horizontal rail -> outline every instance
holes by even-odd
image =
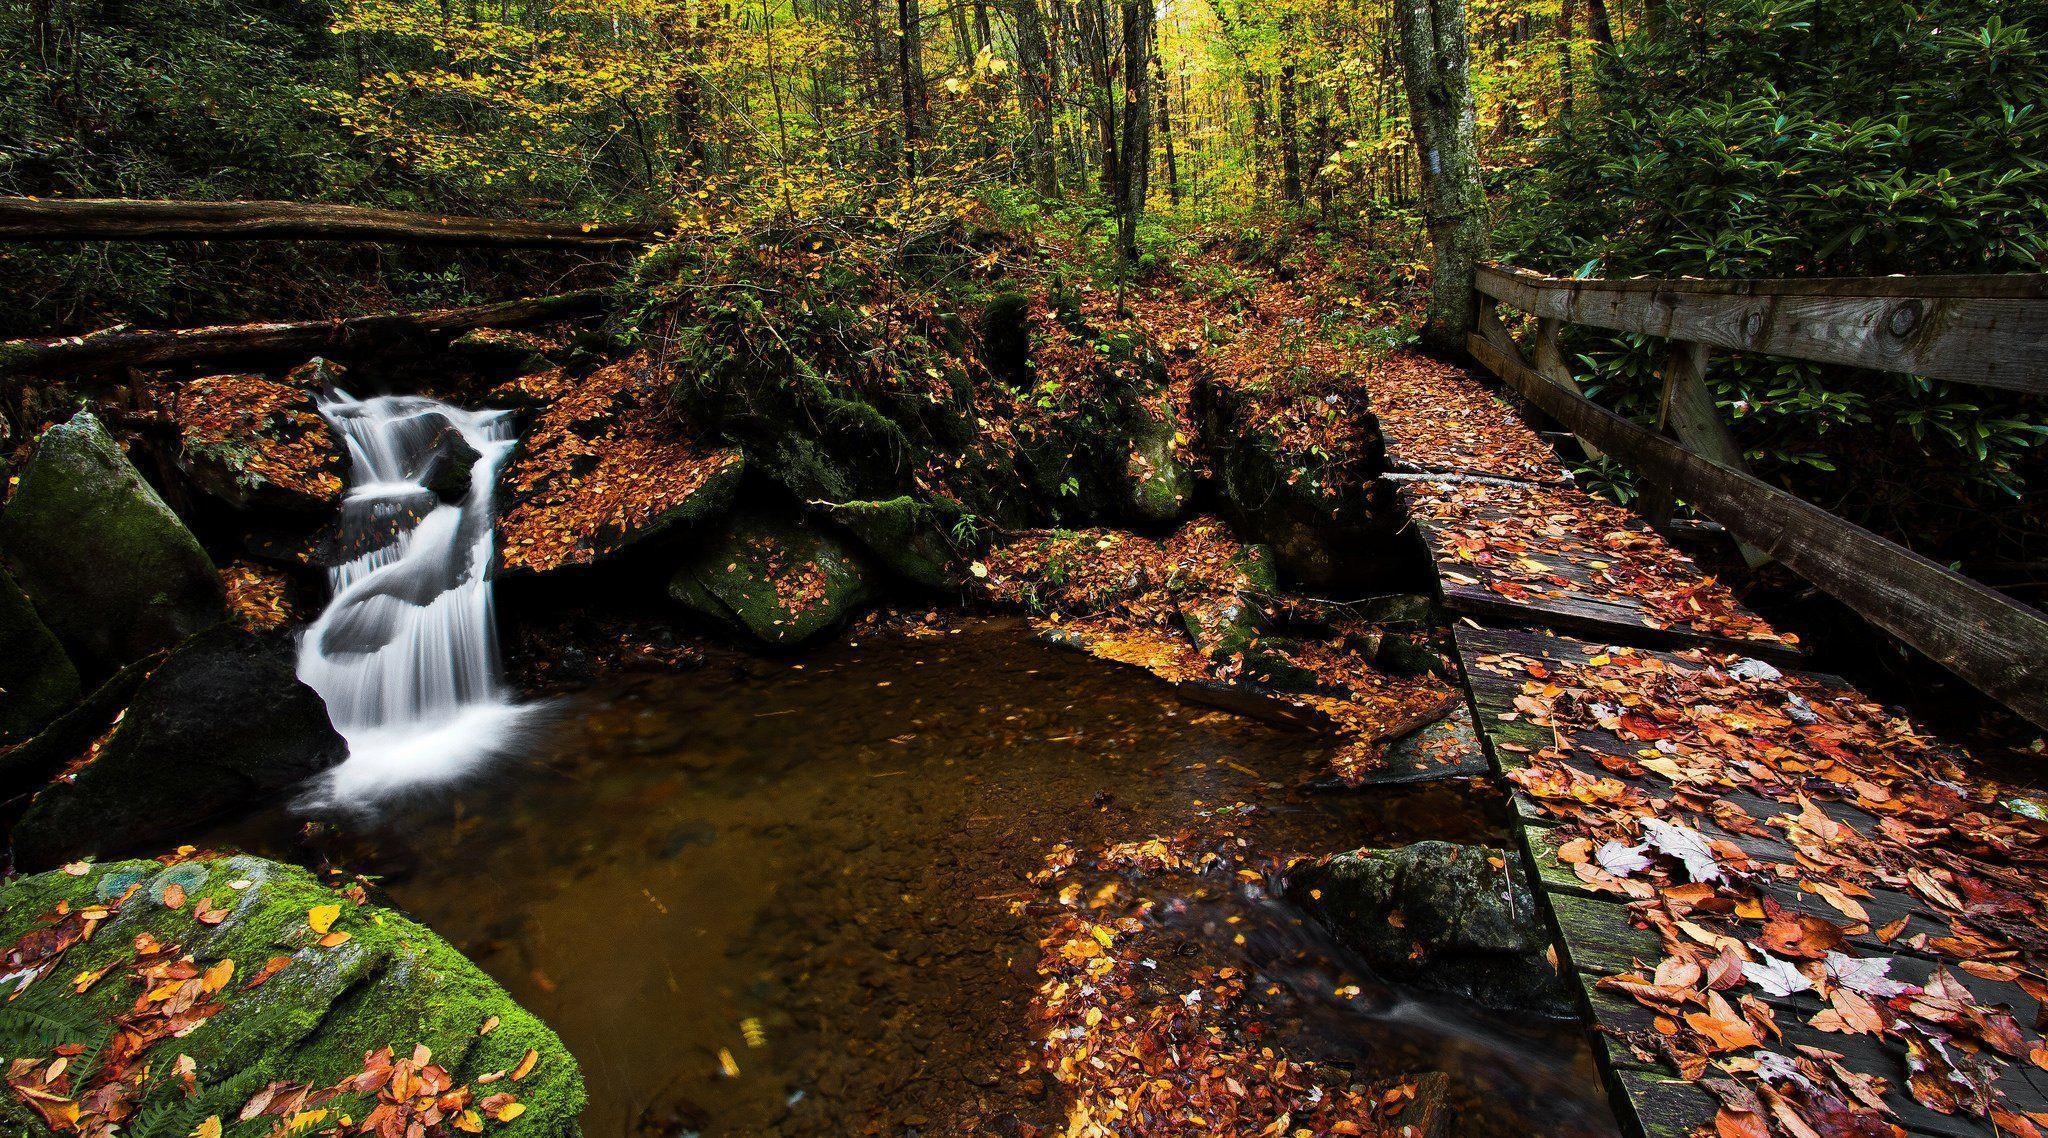
[[[82,369],[114,365],[160,365],[199,359],[381,347],[400,342],[453,337],[475,329],[541,323],[605,312],[614,300],[608,290],[590,289],[569,293],[471,307],[370,315],[337,320],[229,325],[169,330],[140,330],[121,327],[51,340],[19,340],[0,343],[0,379],[60,369]]]
[[[218,202],[110,199],[45,199],[0,197],[0,241],[101,240],[239,240],[262,239],[369,240],[422,244],[452,244],[509,247],[614,247],[644,245],[663,238],[665,229],[655,224],[550,222],[441,215],[318,203],[279,201],[234,201]]]
[[[1545,377],[1476,332],[1468,336],[1468,350],[1481,363],[1576,435],[1660,484],[1701,512],[2039,727],[2048,728],[2048,620],[2030,608],[1764,482],[1706,459],[1605,409]]]
[[[1489,265],[1478,268],[1477,291],[1534,316],[1775,356],[1846,365],[2028,392],[2048,392],[2048,275],[1847,278],[1796,280],[1709,281],[1676,279],[1580,280],[1550,277],[1520,269]]]

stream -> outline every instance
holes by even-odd
[[[1034,1054],[1029,1015],[1043,917],[1017,904],[1035,895],[1026,878],[1058,840],[1092,846],[1210,824],[1225,807],[1257,846],[1311,854],[1430,838],[1477,841],[1500,831],[1461,786],[1306,797],[1289,790],[1324,757],[1316,739],[1185,704],[1140,674],[1038,643],[1020,621],[971,619],[950,632],[876,633],[792,659],[753,659],[674,674],[624,676],[562,700],[521,752],[458,784],[386,800],[378,810],[278,806],[210,838],[283,858],[320,858],[372,875],[395,901],[450,939],[558,1031],[584,1068],[591,1098],[585,1121],[590,1135],[791,1135],[1016,1132],[1007,1119],[1062,1130],[1061,1090],[1022,1068]],[[1578,1026],[1513,1021],[1382,985],[1286,905],[1218,880],[1159,905],[1181,955],[1236,965],[1258,976],[1272,1030],[1299,1053],[1370,1075],[1441,1070],[1451,1074],[1460,1134],[1610,1134],[1612,1125]]]

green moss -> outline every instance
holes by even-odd
[[[56,639],[35,612],[29,601],[4,568],[0,568],[0,643],[7,647],[0,655],[0,744],[12,743],[35,733],[59,716],[81,696],[80,682],[76,669]]]
[[[963,507],[947,498],[928,505],[906,495],[885,501],[855,501],[829,506],[826,516],[856,536],[877,561],[900,577],[926,588],[945,589],[958,580],[956,534],[966,527],[971,537],[972,520]]]
[[[0,522],[0,555],[37,612],[83,671],[101,676],[153,650],[173,645],[225,618],[224,590],[212,563],[191,533],[141,476],[94,416],[84,411],[44,433]]]
[[[1132,431],[1132,448],[1127,466],[1129,478],[1126,507],[1134,520],[1153,525],[1167,525],[1181,517],[1186,511],[1194,491],[1193,471],[1176,455],[1176,428],[1171,418],[1149,414],[1140,418]]]
[[[835,537],[800,521],[754,513],[737,515],[725,532],[707,543],[670,579],[670,597],[692,610],[771,645],[793,645],[811,639],[837,624],[879,592],[872,572],[855,550]]]
[[[21,878],[0,889],[0,939],[9,943],[34,927],[62,901],[76,908],[129,895],[88,941],[73,947],[44,985],[61,985],[78,973],[132,959],[138,933],[180,946],[202,969],[222,960],[235,961],[235,979],[220,993],[221,1010],[184,1038],[161,1043],[149,1058],[164,1069],[180,1053],[196,1062],[197,1089],[189,1103],[175,1078],[150,1079],[142,1103],[143,1112],[233,1121],[251,1094],[274,1081],[329,1087],[362,1070],[365,1053],[389,1046],[401,1057],[424,1044],[460,1085],[512,1092],[527,1111],[509,1123],[487,1123],[486,1133],[549,1138],[577,1136],[585,1096],[578,1067],[554,1033],[433,932],[392,909],[355,904],[295,867],[249,856],[190,861],[169,867],[147,860],[96,865],[80,877],[56,872]],[[112,1034],[111,1018],[135,1004],[137,985],[118,967],[82,995],[61,994],[67,1017],[89,1023],[88,1045],[103,1044]],[[307,921],[310,910],[328,904],[342,909],[333,929],[350,934],[345,944],[322,948]],[[478,1087],[479,1076],[515,1069],[530,1048],[540,1056],[529,1076]],[[48,1134],[9,1096],[0,1114],[19,1133]],[[344,1094],[326,1105],[361,1120],[373,1104],[365,1095]],[[201,897],[230,912],[218,926],[202,925],[192,916]],[[290,956],[290,963],[254,991],[245,984],[274,956]],[[188,898],[177,910],[163,904],[172,883]],[[486,1036],[478,1031],[493,1016],[499,1025]]]

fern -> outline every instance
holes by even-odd
[[[88,1045],[95,1035],[99,1022],[89,1009],[74,1006],[74,998],[59,985],[47,984],[29,989],[0,1005],[0,1057],[11,1058],[43,1057],[63,1045]],[[90,1058],[89,1053],[73,1060],[80,1065]]]

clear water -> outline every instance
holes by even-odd
[[[536,709],[514,705],[500,674],[490,579],[494,555],[494,486],[516,442],[508,412],[463,410],[422,396],[385,396],[362,400],[332,391],[317,406],[347,447],[352,467],[336,540],[353,556],[330,570],[333,600],[302,637],[297,672],[325,700],[333,724],[349,743],[349,758],[331,774],[319,794],[336,803],[363,803],[406,788],[452,780],[517,746]],[[455,436],[478,454],[459,499],[445,502],[428,486]]]
[[[1013,623],[980,621],[951,636],[877,636],[794,660],[736,660],[685,673],[623,678],[566,700],[526,752],[454,787],[396,798],[380,810],[305,815],[283,808],[234,826],[213,841],[376,874],[392,898],[453,941],[563,1035],[589,1079],[591,1136],[1016,1133],[1006,1119],[1062,1130],[1061,1090],[1023,1068],[1033,1052],[1028,1012],[1045,913],[1012,905],[1043,894],[1025,879],[1059,840],[1091,846],[1214,825],[1213,809],[1242,802],[1258,807],[1233,826],[1268,853],[1314,853],[1419,840],[1498,838],[1501,820],[1465,785],[1312,797],[1291,789],[1326,757],[1315,739],[1184,704],[1139,674],[1041,645]],[[1298,1055],[1385,1074],[1442,1070],[1453,1075],[1460,1135],[1607,1135],[1613,1128],[1578,1027],[1512,1021],[1381,984],[1285,904],[1243,892],[1230,880],[1157,879],[1125,886],[1156,892],[1173,959],[1251,969],[1275,1036]],[[720,1050],[732,1055],[738,1076],[721,1074]]]

